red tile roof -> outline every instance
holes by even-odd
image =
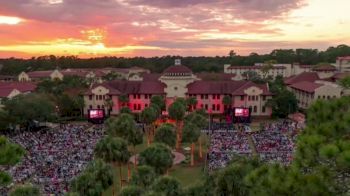
[[[297,65],[301,68],[312,68],[314,66],[310,65]]]
[[[350,76],[350,72],[346,72],[342,73],[336,73],[331,77],[335,80],[339,80],[342,79],[346,77],[349,77]]]
[[[53,72],[53,70],[50,70],[46,71],[37,71],[27,72],[27,75],[31,78],[46,78],[50,77],[51,73]]]
[[[34,83],[30,82],[0,82],[0,97],[6,97],[15,89],[16,89],[22,93],[24,93],[33,92],[36,88],[37,87]]]
[[[231,79],[237,75],[233,74],[217,73],[209,73],[203,72],[205,73],[200,73],[196,74],[197,77],[203,80],[208,81],[228,81],[233,80]]]
[[[300,74],[295,76],[289,77],[284,79],[285,84],[289,85],[302,81],[306,81],[313,82],[320,79],[317,73],[313,72],[304,72]]]
[[[264,66],[260,66],[254,65],[256,66],[231,66],[227,68],[229,69],[260,69]],[[273,66],[272,69],[286,69],[286,67],[282,66]]]
[[[192,70],[185,66],[181,65],[172,65],[174,66],[170,66],[163,71],[164,74],[176,74],[183,73],[188,74],[192,73]]]
[[[318,71],[336,71],[336,68],[335,67],[331,65],[326,64],[324,65],[320,65],[316,66],[311,70]]]
[[[245,95],[244,90],[245,90],[250,87],[255,86],[263,90],[263,94],[266,95],[271,95],[271,94],[268,89],[267,84],[256,84],[250,81],[196,81],[188,85],[188,94],[224,94],[241,95]]]
[[[16,89],[23,93],[26,92],[31,92],[35,90],[37,86],[35,83],[31,82],[0,82],[0,89],[5,88],[9,88]]]
[[[313,82],[305,81],[300,81],[302,82],[295,83],[289,86],[292,88],[303,91],[310,93],[312,93],[318,88],[324,85],[320,84],[318,84]]]
[[[350,56],[344,56],[342,57],[337,57],[337,60],[350,60]]]
[[[14,89],[12,88],[0,88],[0,97],[3,98],[8,97],[10,94]]]

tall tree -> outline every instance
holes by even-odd
[[[223,98],[222,102],[226,109],[227,108],[231,108],[232,104],[232,97],[228,95],[225,95]]]
[[[196,110],[195,106],[197,105],[197,99],[194,97],[190,97],[186,99],[186,103],[188,110],[188,111],[192,112],[195,108]]]
[[[176,143],[176,134],[173,125],[169,124],[163,124],[158,128],[157,129],[155,135],[155,142],[160,143],[166,144],[167,145],[171,148],[173,149],[175,147]]]
[[[121,192],[120,191],[120,196],[138,196],[142,195],[144,191],[139,187],[135,186],[128,186],[124,188],[123,188]]]
[[[49,121],[55,119],[54,106],[53,102],[49,100],[47,96],[41,94],[37,94],[31,93],[33,94],[21,95],[17,96],[4,102],[4,109],[9,115],[14,117],[15,123],[25,127],[29,130],[33,125],[34,121],[44,122]]]
[[[183,191],[180,182],[176,179],[172,177],[167,176],[163,176],[156,179],[152,186],[152,190],[156,193],[160,195],[174,196],[178,196],[183,195]]]
[[[128,107],[129,99],[128,95],[123,95],[119,96],[119,102],[121,103],[121,107]]]
[[[203,130],[208,124],[208,119],[200,113],[196,112],[193,112],[185,117],[185,124],[187,123],[191,123],[195,125],[195,126],[199,128],[199,130]],[[199,145],[199,158],[201,159],[203,158],[202,147],[202,141],[200,135],[198,139]]]
[[[178,101],[176,101],[170,105],[168,110],[170,118],[176,120],[176,130],[177,136],[176,149],[179,149],[181,144],[181,133],[182,131],[181,124],[185,115],[185,110],[186,112],[185,105]]]
[[[170,148],[162,144],[155,143],[140,153],[139,158],[139,164],[142,165],[148,165],[154,168],[157,174],[163,174],[171,167],[173,163],[173,159],[172,154]]]
[[[157,176],[157,175],[155,172],[154,168],[153,168],[149,166],[145,165],[137,168],[136,172],[135,173],[134,172],[131,180],[131,184],[137,186],[144,188],[142,189],[147,189],[153,183]]]
[[[151,135],[153,131],[153,123],[156,121],[157,117],[157,112],[155,108],[153,107],[148,107],[144,109],[141,114],[141,118],[142,122],[146,124],[147,140],[147,145],[149,146],[151,142]]]
[[[308,109],[307,116],[307,126],[298,138],[297,149],[295,160],[295,164],[299,166],[309,174],[315,174],[321,176],[323,170],[328,171],[331,179],[334,179],[333,184],[329,184],[328,186],[335,189],[337,194],[343,194],[350,190],[350,179],[348,176],[350,169],[350,143],[349,141],[350,135],[348,127],[350,126],[350,97],[341,97],[343,98],[328,100],[327,101],[321,100],[317,101]]]
[[[113,171],[111,166],[107,164],[106,164],[101,160],[95,160],[91,162],[90,162],[86,169],[85,169],[83,173],[73,179],[70,184],[70,189],[73,193],[77,193],[80,195],[93,196],[100,195],[106,190],[113,184]]]
[[[195,142],[198,141],[198,140],[200,136],[200,128],[199,128],[194,124],[190,122],[186,122],[184,127],[183,129],[183,133],[184,141],[190,143],[191,143],[191,163],[190,161],[191,166],[194,166],[194,154]]]
[[[94,152],[95,157],[99,158],[103,160],[108,163],[117,165],[117,162],[119,167],[120,187],[122,187],[122,179],[121,168],[122,164],[123,164],[129,161],[130,155],[130,154],[127,147],[127,143],[123,140],[119,138],[114,138],[110,136],[106,136],[97,143]],[[115,192],[115,186],[113,186],[113,195]]]
[[[155,104],[156,105],[163,111],[164,111],[166,106],[164,97],[163,97],[159,95],[155,95],[157,96],[152,96],[151,100],[151,104]]]

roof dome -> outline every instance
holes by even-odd
[[[192,70],[185,66],[181,65],[174,65],[172,66],[171,66],[167,68],[163,71],[163,74],[167,75],[170,74],[192,74]]]

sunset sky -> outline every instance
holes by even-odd
[[[330,46],[341,44],[350,44],[350,0],[0,0],[0,58],[15,56],[28,58],[32,56],[49,55],[77,55],[81,57],[116,56],[155,56],[168,55],[203,56],[228,55],[229,51],[233,49],[239,54],[244,55],[254,52],[261,53],[267,53],[276,48],[317,48],[323,50]]]

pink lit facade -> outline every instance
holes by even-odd
[[[267,84],[255,84],[249,81],[208,81],[200,79],[187,68],[181,65],[170,66],[170,70],[166,70],[158,77],[144,77],[144,81],[125,81],[119,80],[107,82],[93,86],[84,96],[85,102],[85,107],[84,112],[87,116],[88,109],[105,109],[106,113],[113,115],[118,115],[122,106],[128,106],[133,113],[139,113],[150,105],[151,96],[158,95],[165,97],[167,108],[171,105],[176,98],[182,98],[195,97],[198,103],[191,109],[205,109],[208,113],[222,115],[227,107],[250,107],[253,116],[270,116],[272,112],[270,107],[266,107],[266,102],[272,97]],[[232,106],[225,106],[222,99],[226,96],[230,96],[232,100]],[[122,103],[120,99],[121,96],[128,96],[128,103]],[[111,100],[113,103],[113,108],[109,107]]]

